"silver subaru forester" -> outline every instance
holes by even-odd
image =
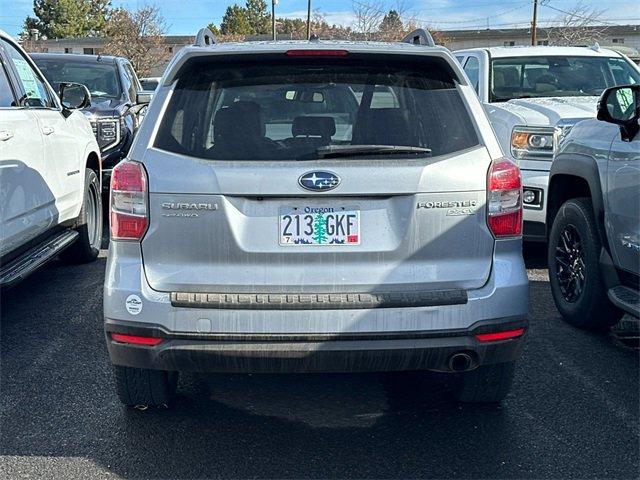
[[[448,50],[434,45],[423,31],[404,42],[390,43],[314,41],[216,44],[207,32],[201,32],[194,46],[182,49],[166,70],[127,159],[113,169],[110,204],[111,238],[104,291],[105,334],[121,401],[127,405],[166,405],[175,393],[178,372],[334,372],[428,370],[456,374],[454,393],[461,402],[500,402],[508,392],[527,326],[528,282],[521,251],[522,212],[520,172],[514,164],[504,158],[472,86]]]

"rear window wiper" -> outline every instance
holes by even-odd
[[[337,157],[350,157],[355,156],[378,155],[414,154],[430,154],[432,149],[422,147],[391,145],[330,145],[321,147],[316,150],[318,157],[322,158]]]

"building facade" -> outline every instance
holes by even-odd
[[[519,29],[494,29],[472,30],[449,30],[440,32],[448,40],[447,46],[452,50],[482,47],[531,45],[531,28],[521,28]],[[580,44],[585,45],[592,45],[597,42],[602,46],[630,48],[636,50],[640,50],[640,25],[615,25],[610,26],[594,26],[587,29],[581,29],[586,33],[575,36],[580,38]],[[559,28],[538,28],[537,33],[537,45],[551,45],[558,32]],[[576,30],[569,27],[567,31]]]

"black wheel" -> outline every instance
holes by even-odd
[[[458,401],[466,403],[499,403],[506,397],[510,390],[513,380],[515,368],[515,362],[510,362],[506,363],[484,365],[480,366],[474,370],[460,374],[460,376],[454,390],[454,396]]]
[[[67,263],[86,263],[95,260],[98,256],[102,240],[103,215],[102,204],[102,199],[99,180],[95,172],[90,169],[85,169],[85,186],[84,201],[78,219],[78,223],[76,229],[79,234],[77,240],[60,254],[60,258]]]
[[[159,370],[143,369],[119,366],[114,366],[116,385],[116,391],[121,402],[125,405],[133,407],[147,407],[169,405],[176,391],[178,377],[178,373]]]
[[[548,263],[550,282],[553,298],[559,312],[567,322],[576,327],[594,330],[604,330],[615,324],[622,316],[622,312],[611,304],[607,296],[607,290],[601,275],[599,264],[600,251],[602,247],[595,219],[589,198],[575,198],[563,203],[554,220],[548,243]]]

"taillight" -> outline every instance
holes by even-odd
[[[490,229],[495,238],[520,236],[522,232],[522,185],[520,171],[517,165],[506,159],[502,158],[492,162],[488,175],[487,190],[487,222]]]
[[[524,333],[524,328],[519,328],[519,329],[490,333],[479,334],[475,335],[476,339],[481,342],[488,342],[504,340],[521,337]]]
[[[290,50],[286,51],[286,55],[290,57],[343,57],[348,56],[349,52],[346,50],[324,49],[302,49],[298,50]]]
[[[147,230],[148,224],[147,189],[147,177],[142,163],[126,160],[116,165],[112,172],[110,198],[110,226],[111,240],[141,240]]]
[[[155,346],[163,342],[162,338],[153,337],[139,336],[128,335],[116,333],[112,333],[111,338],[115,341],[121,343],[125,343],[138,345],[151,346]]]

